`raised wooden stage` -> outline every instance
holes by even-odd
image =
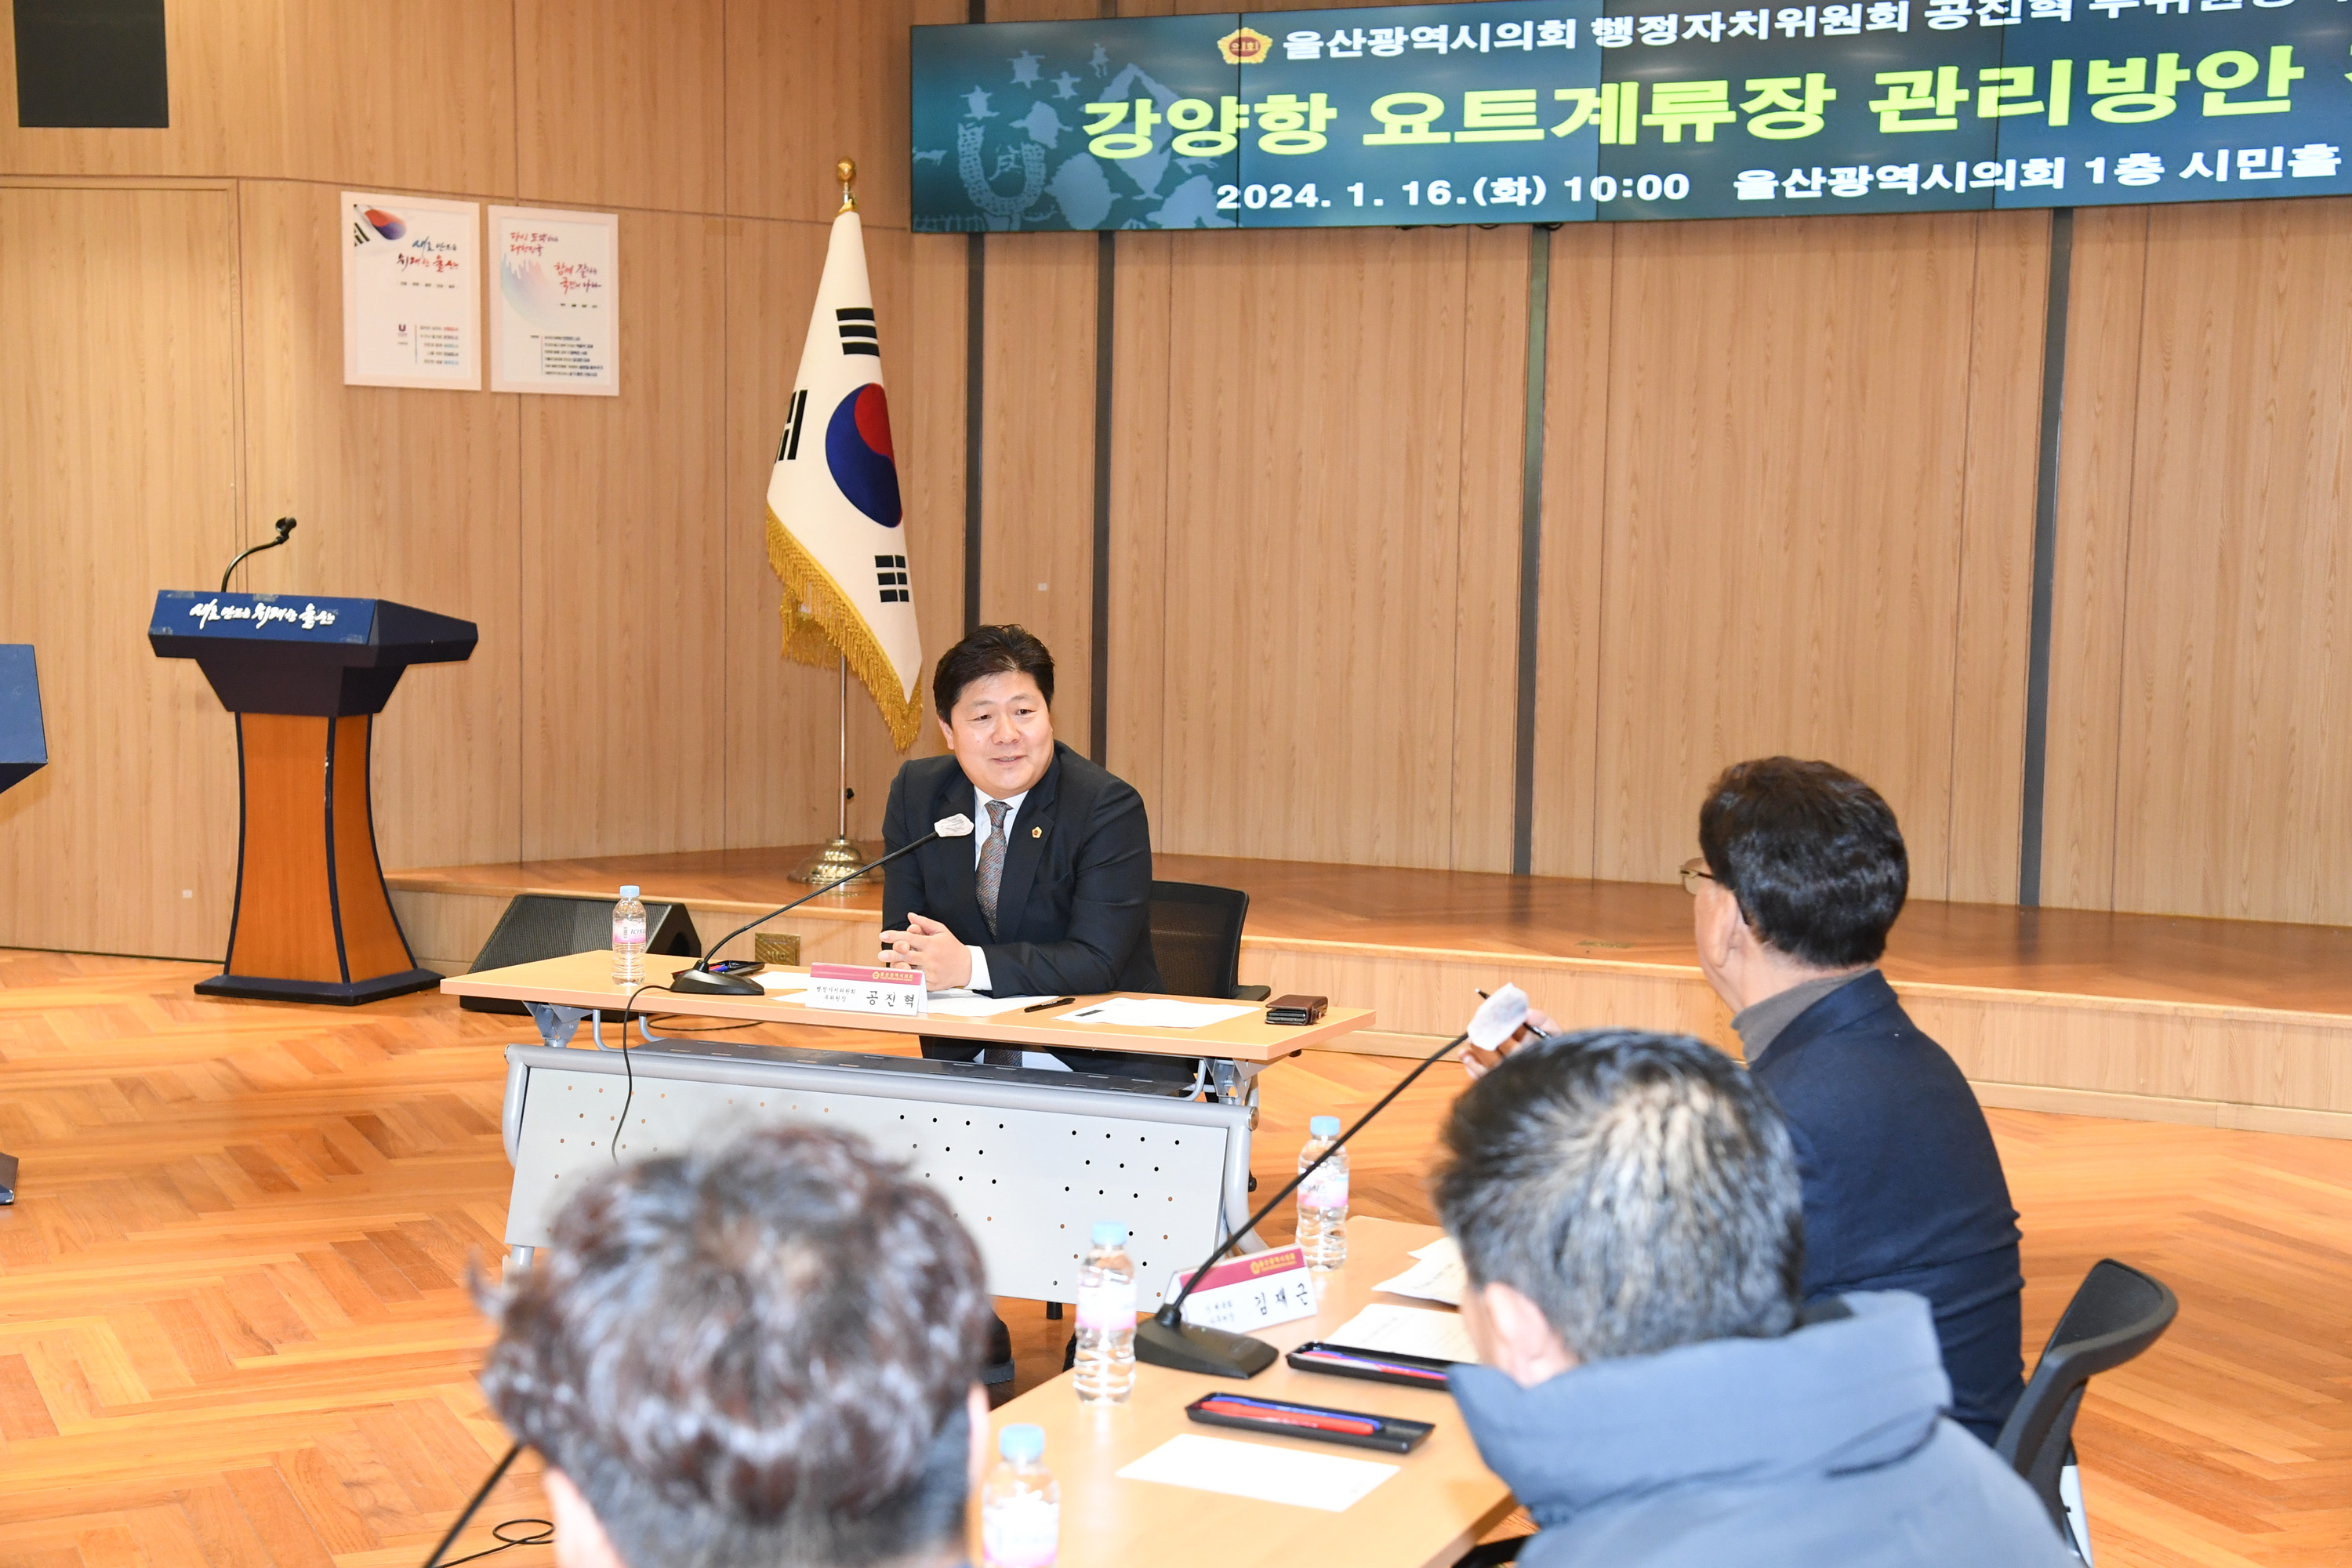
[[[2352,929],[1914,901],[1898,922],[1885,967],[1920,1024],[1946,1045],[1991,1105],[2352,1138]],[[1379,1010],[1382,1033],[1350,1037],[1359,1050],[1418,1055],[1462,1026],[1480,987],[1512,979],[1563,1022],[1680,1027],[1736,1049],[1727,1013],[1700,977],[1690,947],[1689,899],[1675,886],[1159,855],[1159,876],[1247,889],[1252,897],[1242,978]],[[686,902],[706,940],[796,894],[787,877],[807,847],[412,869],[389,875],[394,904],[420,963],[450,973],[465,970],[510,898],[524,891],[609,894],[625,881],[642,884],[646,899]],[[799,933],[806,961],[871,962],[879,928],[879,886],[828,895],[761,929]]]

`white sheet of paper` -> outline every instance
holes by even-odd
[[[1450,1238],[1440,1246],[1435,1245],[1416,1254],[1417,1261],[1409,1270],[1375,1285],[1377,1290],[1419,1298],[1458,1307],[1466,1286],[1466,1271]]]
[[[807,989],[812,983],[809,974],[783,972],[763,971],[753,977],[763,989],[772,992],[791,992]]]
[[[1326,1343],[1347,1348],[1473,1363],[1480,1360],[1458,1313],[1375,1303],[1365,1307],[1347,1323],[1321,1337]]]
[[[1232,1005],[1158,999],[1116,997],[1061,1016],[1055,1021],[1135,1027],[1196,1028],[1238,1017],[1259,1010],[1255,1005]]]
[[[930,993],[927,1003],[930,1015],[965,1017],[986,1017],[1054,1001],[1053,996],[1031,995],[1009,997],[986,996],[960,990],[954,994]]]
[[[1157,1482],[1333,1512],[1345,1511],[1399,1470],[1395,1465],[1194,1435],[1179,1435],[1116,1472],[1120,1479]]]
[[[1441,1255],[1459,1261],[1458,1243],[1451,1236],[1443,1236],[1436,1240],[1412,1250],[1410,1255],[1418,1258],[1428,1258]]]

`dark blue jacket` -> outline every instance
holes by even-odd
[[[1748,1065],[1792,1123],[1801,1169],[1806,1252],[1802,1290],[1808,1301],[1852,1292],[1907,1289],[1929,1300],[1954,1394],[1953,1418],[1990,1444],[2021,1393],[2019,1234],[1997,1149],[1974,1094],[1951,1058],[1908,1017],[1885,978],[1874,969],[1830,994],[1798,1016]]]

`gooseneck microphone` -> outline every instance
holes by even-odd
[[[1134,1348],[1139,1362],[1178,1370],[1240,1379],[1254,1377],[1274,1363],[1278,1353],[1273,1345],[1253,1337],[1181,1321],[1182,1305],[1220,1257],[1264,1219],[1427,1069],[1473,1037],[1465,1030],[1423,1060],[1318,1157],[1299,1173],[1230,1237],[1219,1244],[1174,1296],[1137,1326]]]
[[[237,567],[252,555],[284,545],[298,524],[296,519],[289,516],[278,519],[275,524],[276,535],[273,539],[243,551],[234,558],[223,574],[219,592],[227,593],[230,579]]]
[[[729,942],[759,925],[940,838],[968,837],[975,831],[972,819],[960,814],[936,822],[931,831],[897,849],[888,852],[835,882],[821,886],[781,907],[753,918],[714,942],[694,964],[677,973],[665,988],[674,994],[757,997],[766,994],[757,981],[748,976],[712,973],[708,967]]]

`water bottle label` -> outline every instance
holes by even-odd
[[[983,1556],[990,1568],[1049,1568],[1055,1563],[1058,1547],[1058,1504],[1034,1491],[999,1500],[983,1510]]]
[[[1299,1194],[1301,1206],[1321,1209],[1342,1209],[1348,1205],[1349,1175],[1345,1168],[1336,1170],[1328,1165],[1302,1184]]]
[[[614,929],[614,939],[616,945],[623,943],[644,944],[647,939],[646,920],[642,917],[615,919]]]
[[[1122,1280],[1107,1280],[1096,1285],[1081,1285],[1077,1293],[1077,1321],[1080,1330],[1116,1331],[1133,1331],[1137,1317],[1137,1288],[1133,1279]]]

